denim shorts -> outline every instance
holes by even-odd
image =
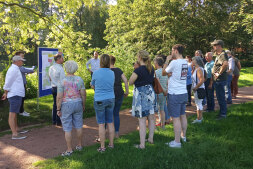
[[[185,114],[186,105],[188,98],[188,94],[186,93],[184,94],[174,95],[168,94],[167,99],[168,97],[168,107],[169,115],[175,118],[180,117],[180,116]]]
[[[8,102],[9,100],[10,107],[9,111],[15,113],[20,113],[20,109],[22,102],[22,97],[20,96],[15,96],[8,98]]]
[[[72,126],[77,129],[79,129],[83,127],[83,109],[82,102],[80,101],[78,102],[67,102],[62,104],[61,109],[62,114],[61,119],[63,130],[66,132],[70,132],[72,130]]]
[[[113,113],[115,101],[115,99],[105,99],[107,100],[98,101],[94,101],[94,107],[96,114],[96,119],[98,124],[112,123],[113,121]]]

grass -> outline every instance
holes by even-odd
[[[55,168],[78,168],[87,169],[91,168],[98,169],[112,169],[116,168],[127,169],[145,169],[149,168],[154,169],[163,168],[183,169],[181,168],[194,169],[210,169],[214,168],[225,169],[249,169],[253,168],[253,125],[252,121],[253,115],[252,106],[253,108],[253,102],[237,105],[232,105],[228,110],[228,118],[221,121],[216,121],[215,118],[216,113],[213,112],[204,114],[205,121],[201,124],[194,124],[189,123],[187,133],[187,143],[184,143],[182,149],[173,149],[163,144],[173,139],[173,130],[172,125],[166,126],[166,130],[159,130],[155,132],[154,140],[155,144],[147,144],[145,150],[138,150],[132,146],[139,143],[139,136],[138,132],[133,132],[120,138],[120,139],[115,140],[115,148],[104,153],[99,153],[95,150],[99,145],[95,145],[87,147],[82,152],[76,152],[70,157],[59,157],[35,163],[36,167],[48,169]],[[193,120],[193,116],[189,117],[189,122]]]
[[[242,68],[240,74],[238,85],[239,87],[252,86],[253,84],[253,67],[245,67],[247,68]]]

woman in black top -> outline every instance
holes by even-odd
[[[128,82],[126,77],[121,69],[114,66],[116,59],[114,56],[110,56],[111,58],[111,62],[110,67],[113,72],[114,72],[115,78],[114,86],[115,100],[115,104],[113,112],[114,121],[115,133],[115,137],[118,138],[119,136],[119,132],[120,122],[119,113],[121,105],[122,105],[124,95],[126,97],[127,97],[129,93]],[[125,93],[122,87],[122,79],[125,85]]]
[[[137,145],[134,147],[138,148],[143,149],[145,148],[146,126],[146,120],[148,116],[149,126],[149,137],[147,140],[148,142],[153,143],[153,138],[155,127],[155,114],[154,116],[155,110],[154,111],[155,105],[155,93],[152,84],[153,84],[154,76],[154,69],[151,64],[151,62],[148,51],[140,50],[137,55],[140,66],[139,68],[135,69],[129,80],[129,84],[132,85],[134,84],[135,86],[133,97],[132,110],[132,115],[138,118],[139,120],[140,145]]]

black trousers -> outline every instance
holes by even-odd
[[[24,111],[24,103],[25,97],[23,97],[22,100],[22,105],[21,103],[20,111],[18,112],[23,113]],[[26,92],[26,85],[24,83],[24,88]]]
[[[61,121],[59,116],[57,114],[57,106],[56,102],[57,98],[57,87],[52,87],[52,93],[54,102],[53,106],[52,115],[52,119],[53,125],[57,124],[55,125],[61,125]]]
[[[187,88],[188,98],[188,102],[190,105],[191,101],[191,90],[192,84],[188,85],[187,84]]]

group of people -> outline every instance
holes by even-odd
[[[171,147],[181,148],[181,142],[186,142],[187,121],[185,109],[187,105],[191,105],[191,95],[193,90],[197,111],[197,119],[192,123],[200,123],[203,119],[203,106],[207,101],[207,111],[214,111],[214,87],[216,90],[216,95],[220,107],[219,120],[226,117],[227,113],[227,104],[232,103],[232,97],[235,98],[238,92],[237,82],[239,77],[240,63],[238,59],[234,58],[229,51],[223,51],[223,40],[215,40],[212,44],[215,53],[207,52],[204,59],[200,50],[196,51],[195,57],[191,58],[190,56],[183,57],[184,46],[180,44],[174,45],[169,56],[157,55],[153,61],[156,71],[152,65],[151,57],[148,52],[144,50],[138,51],[137,56],[137,61],[134,65],[134,70],[129,80],[126,77],[120,68],[115,67],[116,58],[103,53],[98,59],[98,53],[94,51],[94,58],[88,61],[86,65],[91,74],[92,79],[90,85],[95,90],[94,99],[94,107],[99,130],[100,147],[98,148],[98,152],[104,152],[108,148],[114,148],[114,138],[119,136],[120,120],[119,113],[124,97],[127,97],[129,93],[129,85],[134,85],[132,105],[132,115],[138,118],[139,122],[139,126],[140,144],[134,146],[139,149],[144,149],[146,142],[153,144],[156,118],[155,113],[159,111],[160,119],[160,126],[164,129],[167,120],[171,118],[173,122],[175,139],[165,144]],[[64,59],[62,55],[58,54],[54,56],[55,64],[50,67],[49,72],[52,87],[52,91],[54,102],[52,116],[54,125],[62,126],[65,133],[65,137],[67,145],[67,149],[61,156],[68,156],[73,153],[71,132],[73,126],[77,131],[78,143],[75,148],[77,150],[82,150],[82,145],[83,112],[85,111],[86,93],[85,87],[83,79],[75,74],[78,69],[77,63],[71,60],[65,62],[64,66],[62,66]],[[16,114],[21,112],[19,110],[22,103],[22,99],[25,95],[24,91],[23,79],[19,67],[23,65],[24,58],[15,54],[13,58],[13,63],[6,75],[6,79],[4,87],[5,92],[2,98],[8,98],[10,105],[10,115],[9,122],[12,132],[12,139],[23,139],[24,136],[18,135],[18,131]],[[155,77],[161,85],[162,91],[159,93],[155,92],[153,85]],[[106,128],[108,128],[109,136],[109,145],[105,147],[105,138]],[[148,120],[149,135],[146,140],[146,120]],[[225,85],[227,89],[227,101],[225,95]],[[122,81],[124,82],[125,90],[123,90]],[[215,61],[212,60],[215,55]]]

